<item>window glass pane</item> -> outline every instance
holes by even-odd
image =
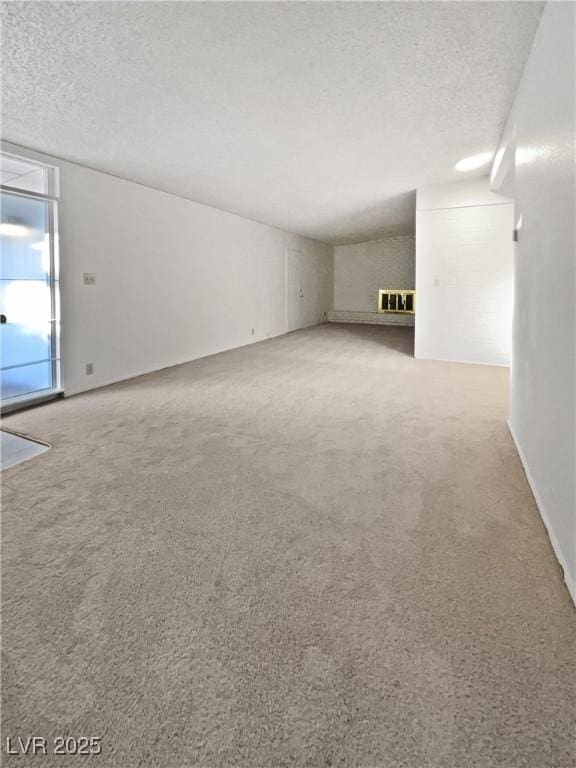
[[[8,155],[2,154],[0,157],[0,181],[2,185],[6,185],[26,191],[43,194],[50,194],[49,187],[49,169],[45,166]]]
[[[1,325],[1,364],[3,368],[31,362],[42,361],[51,358],[51,324],[45,321],[43,327],[39,324],[37,328],[33,328],[10,322],[10,315],[6,313],[7,322]]]
[[[28,394],[44,390],[48,390],[52,388],[52,364],[48,362],[36,364],[1,371],[1,396],[3,400]]]
[[[0,247],[2,251],[0,278],[5,279],[46,279],[50,273],[49,220],[49,203],[41,200],[2,193],[0,210]]]
[[[45,332],[46,325],[51,318],[50,286],[46,281],[36,280],[10,280],[0,279],[0,300],[1,312],[6,318],[5,322],[11,324],[17,324],[21,326],[24,333],[37,335]]]
[[[51,201],[26,197],[2,191],[0,205],[0,312],[2,316],[0,327],[0,361],[2,369],[2,398],[12,398],[52,388],[53,365],[50,359],[53,353],[53,313],[51,287],[50,240],[50,215]]]

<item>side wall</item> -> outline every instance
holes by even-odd
[[[516,220],[521,222],[515,258],[515,301],[509,423],[537,502],[573,598],[576,603],[576,453],[575,449],[576,389],[575,358],[576,337],[575,294],[575,185],[574,156],[575,110],[574,52],[575,6],[571,3],[548,3],[544,9],[513,107],[492,174],[493,183],[497,189],[512,189],[516,207]],[[511,153],[514,159],[511,166],[504,161]]]
[[[416,232],[416,312],[415,357],[500,365],[509,365],[511,342],[511,322],[513,303],[513,204],[509,199],[490,191],[485,177],[420,189],[417,193]]]
[[[334,309],[329,318],[337,321],[358,322],[376,322],[390,324],[414,325],[414,317],[409,315],[377,314],[377,298],[379,289],[392,288],[413,289],[415,284],[415,240],[413,236],[398,236],[375,242],[369,242],[352,245],[336,246],[334,250]]]
[[[44,161],[59,168],[61,192],[59,210],[63,383],[67,395],[286,333],[286,248],[297,248],[309,258],[309,287],[306,324],[323,322],[332,302],[333,247],[61,160],[4,144],[6,151]],[[83,272],[96,273],[95,286],[83,286]],[[86,377],[84,370],[87,362],[94,363],[94,375]]]

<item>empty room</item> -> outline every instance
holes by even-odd
[[[380,2],[6,1],[1,4],[0,296],[1,386],[1,765],[133,768],[576,768],[576,478],[575,9],[573,2]]]

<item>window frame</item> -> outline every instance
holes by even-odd
[[[51,305],[50,309],[51,339],[50,352],[51,356],[52,388],[44,394],[39,392],[18,396],[1,403],[2,412],[25,406],[33,401],[47,400],[62,393],[62,361],[60,291],[60,261],[58,211],[60,192],[59,168],[55,166],[25,155],[19,155],[0,147],[0,156],[27,163],[46,170],[46,192],[42,193],[11,186],[0,182],[0,192],[24,198],[42,200],[47,203],[48,217],[48,228],[50,251],[50,276],[49,280]]]

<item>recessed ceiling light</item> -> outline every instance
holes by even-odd
[[[461,160],[454,166],[456,171],[463,172],[478,169],[488,164],[491,160],[494,153],[488,152],[483,153],[467,157]]]

